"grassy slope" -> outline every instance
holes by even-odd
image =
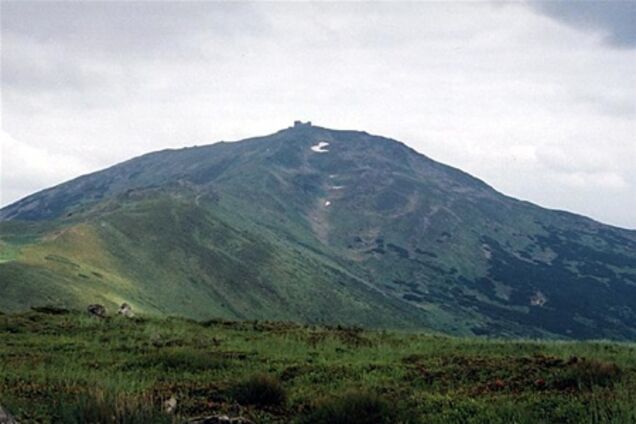
[[[349,328],[323,328],[271,322],[196,322],[179,319],[95,320],[81,314],[52,315],[32,312],[18,315],[0,315],[0,402],[25,421],[108,422],[112,420],[171,421],[160,413],[161,402],[174,394],[179,401],[177,422],[182,418],[204,414],[236,412],[263,423],[285,423],[305,417],[324,400],[355,390],[376,393],[394,409],[401,409],[405,422],[442,423],[634,422],[636,418],[636,347],[632,344],[505,341],[452,338],[433,335],[365,331]],[[288,399],[282,406],[235,405],[236,384],[260,372],[280,381]]]
[[[12,259],[0,264],[0,275],[5,295],[0,301],[0,306],[6,310],[18,311],[33,305],[51,304],[79,308],[98,301],[113,309],[124,301],[143,312],[157,314],[174,314],[201,319],[214,317],[239,318],[298,319],[306,322],[361,323],[376,327],[415,327],[425,325],[425,316],[399,310],[399,301],[388,299],[366,286],[337,263],[313,249],[289,245],[288,241],[274,235],[236,227],[209,209],[166,196],[154,196],[140,201],[121,203],[111,211],[65,224],[43,237],[41,242],[23,244]]]

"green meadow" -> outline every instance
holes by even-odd
[[[181,423],[196,417],[223,414],[244,417],[256,423],[621,423],[636,422],[636,345],[606,342],[511,341],[477,338],[456,338],[434,334],[363,330],[358,328],[309,326],[282,322],[212,320],[203,322],[174,318],[92,318],[83,313],[49,309],[24,313],[0,315],[0,403],[21,422],[118,423],[152,422]],[[172,397],[178,401],[174,412],[166,413],[164,403]]]

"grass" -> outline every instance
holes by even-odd
[[[0,263],[9,262],[15,260],[18,255],[19,251],[17,247],[10,245],[0,241]]]
[[[26,313],[0,315],[0,403],[24,422],[180,422],[191,417],[221,413],[246,416],[258,423],[298,423],[349,422],[353,415],[363,422],[444,423],[519,423],[560,422],[619,423],[636,421],[636,345],[600,342],[554,342],[506,341],[362,330],[357,328],[304,326],[291,323],[250,321],[239,322],[216,320],[203,323],[178,318],[93,319],[82,313],[46,308]],[[173,396],[179,401],[175,415],[164,414],[162,404]]]

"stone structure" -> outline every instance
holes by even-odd
[[[304,123],[302,121],[298,120],[297,119],[294,123],[293,127],[296,128],[311,127],[312,125],[311,121],[308,121]]]

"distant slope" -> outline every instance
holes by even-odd
[[[0,309],[19,310],[35,304],[51,303],[79,306],[98,300],[111,306],[126,301],[148,312],[196,317],[267,318],[405,328],[428,327],[456,334],[482,334],[508,336],[636,339],[636,234],[568,213],[551,211],[501,195],[483,182],[459,170],[438,163],[393,140],[355,131],[337,131],[318,127],[300,126],[250,140],[148,154],[35,194],[0,210]]]

